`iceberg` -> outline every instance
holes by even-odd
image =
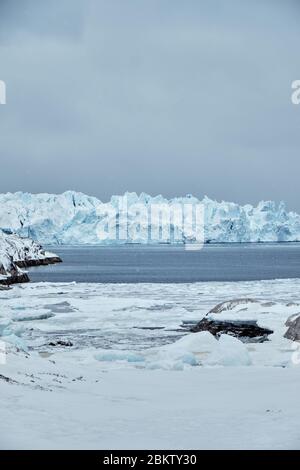
[[[142,362],[146,359],[140,354],[130,352],[126,351],[107,350],[102,352],[95,355],[95,359],[101,362],[105,362],[124,361],[131,363],[137,363]]]
[[[0,194],[0,228],[7,233],[13,232],[22,237],[28,237],[41,243],[50,245],[63,244],[75,245],[82,244],[158,243],[162,243],[155,220],[145,217],[146,212],[139,214],[139,231],[131,230],[131,226],[137,217],[137,208],[145,208],[145,212],[154,204],[164,208],[189,206],[193,208],[201,204],[203,209],[204,242],[209,243],[277,242],[300,242],[300,216],[296,213],[287,211],[283,202],[277,204],[271,201],[262,201],[255,207],[249,204],[243,206],[229,202],[218,202],[205,197],[201,200],[189,195],[168,200],[161,196],[152,197],[147,194],[126,193],[122,196],[112,196],[110,202],[104,203],[98,199],[78,192],[68,191],[62,194],[32,194],[23,192]],[[164,242],[169,243],[195,242],[191,228],[187,224],[181,229],[170,219],[167,226],[162,226],[161,231],[170,232]],[[126,234],[127,236],[103,239],[99,235],[99,229],[105,222],[104,212],[114,211],[114,218],[106,221],[113,232]],[[125,221],[122,211],[125,205],[127,209]],[[155,237],[141,236],[153,232]]]
[[[251,365],[250,355],[245,344],[236,338],[226,334],[222,334],[217,342],[217,346],[210,357],[207,361],[207,365],[232,366],[247,366]]]

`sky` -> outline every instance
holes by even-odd
[[[261,200],[285,201],[288,209],[300,212],[299,184],[300,168],[300,107],[291,103],[291,83],[300,77],[300,1],[293,0],[55,0],[44,2],[37,0],[0,0],[0,80],[5,81],[7,89],[7,105],[0,105],[0,192],[18,191],[60,193],[70,189],[96,196],[105,202],[113,194],[122,194],[127,190],[171,197],[192,194],[200,198],[206,195],[214,199],[256,204]]]

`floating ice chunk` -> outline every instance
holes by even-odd
[[[13,315],[13,320],[17,322],[22,322],[38,320],[45,320],[55,316],[53,313],[42,310],[39,311],[35,310],[37,311],[32,311],[27,313],[23,312],[16,314]]]
[[[0,337],[5,334],[6,334],[6,330],[7,332],[11,324],[9,320],[7,320],[1,319],[0,322]]]
[[[201,360],[214,350],[217,344],[217,340],[215,339],[213,335],[208,332],[201,332],[189,334],[181,338],[176,342],[164,347],[160,351],[160,356],[170,359],[177,360],[182,360],[185,364],[195,365],[201,363]],[[188,359],[186,358],[193,356],[193,359]]]
[[[183,370],[187,367],[195,366],[199,365],[197,358],[194,354],[187,352],[182,352],[175,356],[160,354],[153,358],[148,358],[145,364],[145,368],[152,370],[158,369],[169,370]]]
[[[157,369],[159,368],[167,370],[181,370],[187,367],[193,367],[202,364],[203,359],[214,350],[218,342],[209,332],[200,332],[186,335],[173,343],[147,352],[146,367],[150,369]]]
[[[126,351],[118,351],[108,350],[100,353],[98,353],[94,356],[96,360],[103,362],[125,361],[131,363],[142,362],[146,359],[140,354],[132,352]]]
[[[251,364],[251,361],[249,353],[244,343],[237,339],[229,335],[221,335],[219,340],[215,349],[206,361],[207,365],[237,366],[247,366]]]
[[[242,342],[231,336],[227,335],[222,335],[218,341],[210,332],[200,332],[187,335],[170,345],[159,348],[156,355],[148,353],[147,364],[147,368],[177,369],[182,369],[186,366],[205,365],[237,366],[238,365],[250,365],[251,361],[247,348]]]
[[[185,351],[193,353],[204,353],[210,351],[214,348],[217,343],[217,341],[211,333],[204,331],[205,332],[193,333],[189,334],[181,338],[174,343],[168,346],[168,351]]]
[[[1,339],[4,342],[9,343],[16,347],[16,348],[25,352],[28,352],[28,348],[25,342],[19,337],[14,334],[10,334],[6,336],[2,336]]]

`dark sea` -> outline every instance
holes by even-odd
[[[34,282],[48,281],[53,282],[68,282],[119,283],[186,283],[202,281],[243,281],[288,278],[300,278],[300,243],[278,243],[276,244],[245,244],[205,245],[200,251],[189,251],[181,246],[152,246],[132,245],[108,247],[100,246],[63,246],[47,247],[47,249],[56,253],[62,258],[63,263],[54,265],[31,268],[29,270],[30,279]]]

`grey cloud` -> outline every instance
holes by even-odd
[[[156,1],[62,1],[43,2],[24,0],[22,8],[16,8],[17,0],[6,2],[1,14],[0,53],[0,78],[7,82],[8,104],[0,107],[0,157],[5,166],[0,175],[0,191],[60,192],[69,189],[75,189],[106,199],[113,193],[120,193],[126,190],[171,196],[192,193],[201,198],[205,193],[213,198],[255,203],[261,199],[286,200],[289,208],[300,210],[297,188],[299,169],[299,140],[300,108],[292,105],[290,99],[291,81],[300,77],[298,46],[300,37],[299,24],[300,9],[295,1],[183,1],[176,0]]]

